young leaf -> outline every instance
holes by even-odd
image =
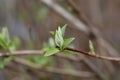
[[[59,52],[60,50],[57,48],[52,48],[54,49],[47,50],[45,54],[43,55],[46,56],[50,56]]]
[[[5,57],[5,62],[9,62],[14,59],[14,56],[10,56],[6,58]]]
[[[48,47],[53,48],[55,47],[54,39],[53,38],[49,38],[48,43]]]
[[[61,27],[58,27],[57,33],[58,32],[61,36],[62,34],[62,32]]]
[[[55,38],[55,42],[57,46],[62,47],[64,41],[63,38],[62,34],[60,30],[60,27],[58,31],[56,31]]]
[[[0,69],[4,68],[6,62],[8,62],[12,60],[13,60],[13,56],[10,56],[5,58],[1,57],[0,60]]]
[[[13,43],[15,42],[10,41],[7,45],[7,46],[10,51],[14,51],[16,48],[15,44]]]
[[[1,33],[0,35],[0,45],[2,48],[2,49],[7,47],[6,44],[7,43],[4,39],[4,37]]]
[[[55,31],[50,31],[50,34],[54,36],[55,36]]]
[[[90,53],[94,54],[95,53],[93,44],[91,40],[89,40],[89,43]]]
[[[51,60],[51,57],[38,56],[36,56],[33,58],[34,62],[35,63],[41,66],[45,66],[48,65]]]
[[[4,38],[5,41],[9,41],[10,37],[9,39],[9,35],[7,27],[3,27],[2,30],[2,34]]]
[[[64,36],[66,27],[67,27],[67,24],[66,24],[61,28],[62,34],[62,36]]]
[[[69,45],[75,38],[67,38],[69,39],[65,39],[63,45],[63,49]]]
[[[4,68],[5,64],[5,60],[6,59],[2,58],[0,60],[0,69]]]
[[[4,46],[4,39],[2,34],[0,34],[0,46],[4,47],[2,46]]]

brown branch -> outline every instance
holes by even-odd
[[[83,17],[79,17],[81,18],[79,20],[78,17],[76,22],[76,17],[66,11],[65,10],[63,7],[56,3],[52,0],[39,0],[49,7],[50,8],[55,12],[56,12],[61,16],[75,26],[69,26],[75,28],[82,31],[86,33],[90,38],[91,39],[97,42],[100,47],[103,47],[101,48],[106,50],[106,51],[102,51],[106,53],[107,51],[108,53],[106,54],[110,54],[108,55],[115,57],[119,56],[119,53],[110,45],[112,44],[110,44],[105,40],[101,34],[101,30],[100,32],[99,29],[92,24],[91,23],[82,12],[83,11],[79,10],[79,14],[82,14]],[[98,69],[98,67],[94,64],[90,62],[91,61],[86,58],[83,58],[83,61],[94,71],[95,71],[102,79],[103,77],[104,76],[102,71]],[[86,24],[85,22],[86,22],[88,23]],[[66,16],[67,13],[67,18]],[[84,20],[88,20],[86,21]],[[109,67],[108,65],[107,67]],[[72,18],[74,19],[71,19]]]
[[[88,29],[91,27],[89,27],[84,23],[83,23],[81,19],[76,18],[76,17],[69,13],[62,7],[58,4],[56,3],[52,0],[39,0],[45,4],[54,11],[56,12],[75,26],[72,27],[75,28],[84,32],[91,37],[91,36],[94,37],[94,35],[102,47],[106,49],[110,55],[115,57],[118,56],[119,56],[119,54],[107,41],[102,38],[104,37],[102,37],[100,32],[99,29],[98,30],[95,26],[94,28],[92,24],[90,24],[90,21],[89,23],[87,19],[87,21],[92,27],[90,28],[92,29]],[[78,12],[81,14],[81,11]],[[85,17],[84,20],[86,20]],[[93,33],[88,33],[91,32]]]
[[[10,55],[14,56],[27,55],[41,55],[45,52],[41,50],[23,50],[21,51],[14,51],[10,53],[12,54],[8,53],[0,53],[0,57],[1,57],[12,56]],[[85,55],[96,58],[105,60],[116,61],[120,61],[120,58],[116,58],[112,57],[102,56],[95,54],[91,54],[88,52],[86,52],[84,51],[71,48],[65,48],[65,50],[67,50],[80,53],[84,55]],[[66,58],[77,61],[79,59],[75,59],[75,57],[70,57],[65,55],[59,54],[56,55],[60,57]]]
[[[0,57],[7,57],[12,55],[13,56],[17,56],[30,55],[43,55],[44,53],[44,51],[40,50],[23,50],[19,51],[12,51],[11,53],[7,52],[9,53],[0,53]],[[63,54],[58,54],[54,55],[56,56],[67,59],[75,61],[78,61],[78,57],[77,59],[76,56],[70,56]]]
[[[85,55],[96,58],[104,60],[115,61],[120,61],[120,58],[109,57],[105,56],[101,56],[96,54],[92,54],[88,52],[83,51],[70,48],[65,48],[65,50],[67,50],[80,53],[84,55]]]
[[[43,53],[43,51],[39,50],[23,50],[19,51],[12,51],[11,54],[9,52],[7,53],[0,53],[0,57],[8,56],[12,56],[10,55],[15,56],[26,55],[42,55]]]

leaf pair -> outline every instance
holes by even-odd
[[[16,41],[18,44],[18,39],[16,38],[12,41],[10,40],[9,33],[7,27],[3,27],[1,32],[0,35],[0,51],[5,51],[2,53],[12,51],[16,49],[16,43],[15,45]],[[0,68],[3,68],[5,63],[6,62],[11,61],[13,57],[11,56],[7,57],[4,57],[0,58]]]
[[[59,28],[55,31],[49,32],[55,37],[55,41],[54,39],[56,47],[53,48],[46,51],[44,56],[49,56],[55,54],[59,52],[64,51],[64,49],[75,39],[73,38],[64,39],[65,30],[67,26],[66,24],[61,28],[62,27],[57,27]]]
[[[9,34],[7,27],[3,27],[2,30],[2,32],[0,34],[0,50],[4,50],[2,49],[12,51],[16,49],[16,43],[18,43],[18,39],[16,38],[13,40],[10,39]]]

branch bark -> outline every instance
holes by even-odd
[[[21,51],[14,51],[10,53],[12,54],[8,53],[0,53],[0,57],[14,56],[27,55],[43,55],[44,51],[38,50],[25,50]],[[65,50],[67,50],[75,52],[88,56],[100,59],[105,60],[116,61],[120,61],[120,58],[109,57],[97,55],[98,54],[91,54],[91,53],[80,50],[75,49],[71,48],[65,48]],[[63,55],[59,55],[61,54],[57,55],[58,56],[70,59],[77,61],[78,60],[74,58],[76,57],[70,57]]]
[[[44,53],[44,51],[40,50],[22,50],[20,51],[13,51],[9,53],[10,52],[6,53],[0,53],[0,57],[7,57],[12,55],[13,56],[19,56],[32,55],[41,55],[41,57]],[[77,56],[68,56],[64,54],[58,54],[54,55],[56,56],[67,59],[75,61],[77,61],[79,60],[75,57]]]
[[[83,51],[70,48],[65,48],[65,50],[67,50],[80,53],[84,55],[96,58],[104,60],[115,61],[120,61],[120,58],[109,57],[105,56],[101,56],[96,54],[92,54],[88,52]]]

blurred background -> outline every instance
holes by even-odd
[[[18,49],[19,50],[24,50],[29,49],[34,50],[42,50],[48,48],[52,43],[51,36],[49,32],[57,29],[58,26],[62,26],[65,24],[69,25],[68,26],[66,32],[65,37],[75,37],[75,41],[73,42],[71,46],[75,48],[80,50],[89,51],[89,40],[92,40],[94,44],[95,48],[96,54],[115,57],[120,57],[120,26],[120,0],[0,0],[0,27],[2,27],[7,26],[9,30],[11,38],[16,37],[20,38],[20,45]],[[32,56],[21,56],[22,59],[8,63],[6,64],[5,68],[0,70],[0,80],[120,80],[120,63],[111,61],[102,60],[85,56],[80,54],[68,52],[65,54],[59,54],[48,57],[36,56],[30,55]],[[24,62],[24,61],[28,62],[28,64]],[[20,60],[24,60],[23,62]]]

